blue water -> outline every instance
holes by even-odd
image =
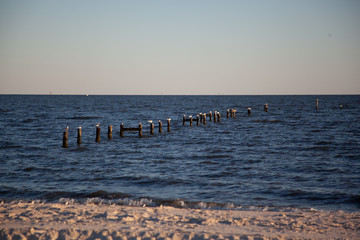
[[[92,202],[156,206],[163,204],[179,207],[209,208],[258,209],[310,209],[356,211],[360,209],[360,96],[142,96],[70,96],[0,95],[0,197],[3,201],[34,200],[55,202],[64,201]],[[218,110],[222,115],[220,123],[207,120],[207,125],[189,126],[189,121],[183,127],[182,116]],[[123,139],[119,135],[121,121],[127,127],[137,127],[140,121],[143,125],[143,138],[135,132],[125,132]],[[69,127],[69,148],[62,148],[62,136],[65,126]],[[101,123],[101,143],[95,143],[96,123]],[[225,118],[228,107],[237,109],[236,118]],[[82,126],[82,145],[76,144],[78,126]],[[156,122],[154,135],[149,135],[149,120]],[[113,138],[109,141],[107,134],[107,125],[113,125]],[[163,121],[163,132],[159,133],[157,129],[158,119]],[[166,131],[166,118],[171,118],[171,132]],[[251,118],[247,113],[247,107],[253,108]],[[262,111],[266,102],[269,106],[269,112]],[[319,98],[319,110],[315,110],[316,98]]]

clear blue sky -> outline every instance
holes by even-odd
[[[335,0],[262,0],[247,1],[235,0],[185,0],[177,1],[139,0],[119,1],[68,0],[62,1],[0,0],[0,94],[8,93],[43,94],[98,94],[360,94],[360,0]]]

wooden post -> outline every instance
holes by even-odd
[[[190,126],[192,126],[193,120],[192,115],[190,118]]]
[[[199,123],[200,119],[198,114],[197,116],[197,120],[196,118],[197,124],[198,127],[199,125]]]
[[[100,142],[100,131],[101,129],[99,125],[97,128],[96,126],[96,137],[95,141],[98,142]]]
[[[217,115],[218,113],[218,122],[222,121],[221,120],[221,115],[218,111]]]
[[[79,144],[80,146],[81,143],[82,129],[81,127],[78,127],[77,134],[77,144]]]
[[[64,148],[68,148],[68,131],[66,131],[68,130],[64,131],[63,136],[63,143],[62,147]]]
[[[233,118],[236,118],[236,109],[233,109]]]
[[[139,137],[143,136],[142,135],[142,125],[143,124],[139,123]]]
[[[251,116],[251,108],[250,107],[246,110],[248,110],[248,115]]]
[[[218,122],[217,121],[217,111],[215,111],[214,114],[214,123]]]
[[[206,113],[202,114],[204,115],[203,120],[203,124],[206,125]]]
[[[124,137],[124,125],[122,122],[120,125],[120,137]]]
[[[264,107],[264,111],[267,112],[268,112],[268,104],[265,104]]]
[[[108,128],[108,139],[110,139],[111,141],[112,137],[112,127],[113,129],[112,125],[109,125]]]
[[[228,108],[227,110],[227,118],[229,118],[229,114],[230,110]]]
[[[318,106],[319,100],[317,97],[316,104],[316,110],[318,110]]]
[[[159,133],[162,133],[162,123],[159,119]]]
[[[186,117],[184,114],[183,119],[183,125],[185,125]]]
[[[150,134],[153,135],[154,133],[154,123],[150,123]]]
[[[212,112],[210,111],[209,113],[210,117],[209,121],[212,121]]]
[[[167,131],[170,132],[170,123],[171,119],[167,119]]]

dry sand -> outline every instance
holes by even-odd
[[[305,211],[287,212],[223,210],[183,209],[171,207],[137,207],[113,205],[73,204],[37,203],[0,203],[0,239],[360,239],[360,212],[347,213],[343,212]]]

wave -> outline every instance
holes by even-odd
[[[63,191],[45,192],[28,191],[19,189],[9,188],[0,188],[0,202],[18,203],[19,202],[47,202],[65,204],[79,204],[114,205],[152,207],[169,206],[179,208],[202,209],[234,210],[275,211],[314,211],[313,207],[301,207],[294,205],[281,206],[277,205],[270,206],[268,205],[252,205],[236,204],[230,200],[224,203],[200,201],[194,201],[176,198],[176,199],[169,198],[169,199],[156,198],[147,196],[138,196],[121,192],[110,192],[102,190],[91,192],[67,192]],[[297,189],[293,190],[291,189],[286,191],[282,190],[281,194],[284,199],[291,198],[295,198],[299,200],[311,200],[315,205],[317,201],[326,202],[329,204],[353,204],[360,206],[360,194],[351,194],[335,191],[330,193],[308,192]],[[16,193],[17,198],[12,198],[14,193]]]
[[[216,210],[250,211],[273,212],[296,212],[300,211],[305,212],[330,211],[326,210],[311,208],[283,207],[277,206],[257,206],[237,205],[231,202],[227,203],[206,202],[202,201],[189,201],[182,199],[165,199],[141,198],[132,198],[130,197],[114,199],[108,199],[99,197],[87,198],[69,198],[63,197],[52,201],[45,199],[0,199],[0,203],[15,203],[13,204],[22,203],[48,203],[46,202],[68,205],[84,204],[87,205],[91,204],[96,205],[116,205],[120,206],[143,207],[160,207],[165,206],[183,209],[193,209]]]

